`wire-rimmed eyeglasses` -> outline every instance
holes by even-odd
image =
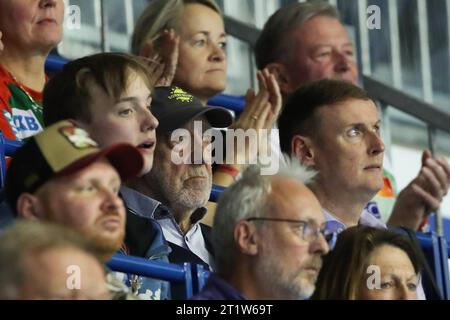
[[[255,217],[251,217],[244,220],[249,222],[254,221],[282,222],[293,223],[298,224],[298,234],[302,239],[306,241],[311,242],[318,240],[319,236],[322,235],[325,239],[327,243],[332,240],[333,234],[327,233],[325,227],[316,227],[311,223],[307,221],[303,220],[288,219],[276,218]]]

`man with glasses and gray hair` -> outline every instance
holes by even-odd
[[[266,176],[260,174],[260,166],[250,166],[243,174],[241,179],[224,192],[219,201],[214,221],[212,239],[215,252],[217,274],[212,274],[202,292],[193,299],[199,300],[283,299],[307,299],[314,292],[317,276],[322,264],[322,256],[328,252],[328,246],[323,235],[325,224],[325,218],[317,199],[307,186],[315,174],[295,164],[289,164],[280,169],[276,175]]]

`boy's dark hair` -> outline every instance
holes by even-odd
[[[141,77],[151,91],[155,82],[145,62],[141,59],[128,54],[120,53],[101,53],[75,60],[65,65],[61,72],[57,73],[54,77],[50,79],[45,87],[43,100],[44,110],[44,125],[48,126],[56,122],[67,119],[81,120],[87,122],[91,121],[91,114],[89,106],[92,98],[89,91],[90,80],[93,80],[98,85],[111,97],[118,100],[127,87],[131,71]]]

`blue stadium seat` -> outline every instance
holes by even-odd
[[[113,271],[121,272],[160,280],[169,281],[172,283],[182,283],[185,287],[185,298],[188,299],[192,297],[194,293],[194,290],[191,264],[185,263],[181,265],[157,261],[151,261],[140,257],[128,256],[121,254],[115,254],[112,258],[106,265]]]
[[[45,68],[45,69],[47,73],[53,73],[57,72],[62,69],[62,68],[68,61],[68,60],[60,56],[56,55],[49,55],[46,61]]]
[[[215,185],[213,185],[212,188],[209,201],[217,203],[220,196],[223,191],[225,191],[226,188],[221,186]]]
[[[224,94],[219,94],[213,98],[208,101],[208,105],[221,107],[226,108],[233,111],[235,114],[239,115],[244,109],[245,105],[245,101],[244,97],[235,96]]]

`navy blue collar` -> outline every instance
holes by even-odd
[[[155,219],[155,213],[161,205],[161,203],[137,191],[124,186],[121,186],[120,193],[124,202],[125,206],[129,209],[134,213],[146,218],[150,218]]]

